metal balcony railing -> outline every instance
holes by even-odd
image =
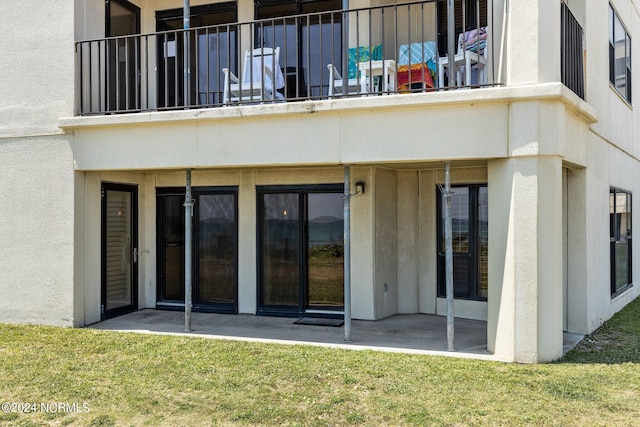
[[[456,34],[457,52],[450,68],[447,54],[447,41],[446,2],[430,0],[378,7],[322,12],[214,26],[77,42],[76,49],[79,80],[78,93],[79,114],[84,115],[217,107],[240,105],[434,91],[462,87],[477,87],[495,84],[488,72],[492,47],[487,31],[486,0],[456,0]]]

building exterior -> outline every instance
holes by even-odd
[[[633,80],[640,21],[637,0],[588,1],[584,0],[456,0],[452,36],[447,23],[447,1],[317,0],[190,0],[190,30],[184,32],[181,0],[60,0],[53,2],[26,0],[0,5],[0,70],[0,322],[82,326],[140,308],[181,309],[184,305],[185,235],[184,200],[187,170],[191,171],[193,195],[193,310],[266,315],[340,315],[344,307],[343,187],[345,166],[350,170],[351,292],[353,319],[375,320],[402,313],[445,314],[441,188],[445,161],[451,163],[455,305],[455,316],[487,321],[488,349],[501,358],[519,362],[553,361],[562,355],[562,332],[590,333],[640,293],[634,284],[633,195],[640,193],[640,118],[632,106],[640,97]],[[225,68],[240,79],[225,81]]]

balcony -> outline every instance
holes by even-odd
[[[316,12],[265,18],[249,22],[224,24],[76,42],[78,74],[78,115],[89,115],[206,108],[223,108],[227,106],[390,95],[422,93],[497,85],[491,72],[494,59],[491,33],[487,27],[487,0],[456,0],[455,35],[447,36],[447,2],[431,0],[376,7]],[[450,39],[454,42],[455,55],[449,58],[447,49]],[[283,14],[277,10],[270,15]]]

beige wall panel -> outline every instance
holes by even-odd
[[[85,325],[85,279],[86,275],[85,270],[85,263],[86,225],[85,221],[86,199],[86,173],[82,172],[75,172],[74,207],[74,261],[73,312],[73,325],[79,327]]]
[[[376,238],[374,222],[375,218],[374,210],[376,198],[375,194],[374,169],[367,167],[351,167],[351,193],[355,193],[355,182],[362,181],[366,183],[366,193],[351,198],[351,279],[352,315],[353,319],[373,320],[377,318],[374,306],[376,292],[375,287],[375,260],[374,256],[378,242]]]
[[[398,313],[397,252],[397,191],[398,187],[397,172],[385,169],[378,168],[374,170],[374,184],[373,189],[374,193],[375,253],[375,278],[374,285],[375,315],[377,319],[390,316]]]
[[[511,160],[493,160],[488,162],[489,200],[489,276],[487,328],[488,351],[512,359],[515,351],[515,327],[513,318],[515,310],[515,290],[513,284],[515,280],[516,267],[513,262],[515,248],[512,234],[515,226],[515,219],[513,213],[513,192],[512,188],[513,172]]]
[[[459,318],[486,321],[487,319],[487,301],[476,301],[460,299],[454,299],[454,314],[455,318]],[[447,310],[446,298],[437,298],[436,305],[437,303],[437,313],[442,316],[446,316]]]
[[[418,225],[421,220],[419,206],[419,192],[418,171],[399,171],[397,175],[397,197],[398,201],[397,214],[397,265],[398,309],[398,313],[419,313],[419,292],[418,281],[419,277],[418,270],[419,261],[418,257],[419,239]]]
[[[567,249],[566,253],[567,279],[567,294],[566,331],[584,334],[588,332],[589,305],[588,300],[589,295],[588,278],[588,253],[589,235],[591,231],[587,225],[587,175],[589,171],[585,169],[576,168],[567,171],[566,202],[566,241]]]
[[[139,216],[140,220],[139,227],[140,234],[139,239],[139,274],[140,278],[139,289],[139,308],[154,308],[156,303],[157,277],[157,252],[156,237],[157,233],[156,222],[156,197],[155,174],[140,174],[140,181],[141,184],[139,194],[140,199],[139,208]]]
[[[76,212],[74,208],[75,178],[72,168],[72,155],[67,138],[62,136],[0,139],[0,251],[0,322],[12,322],[71,326],[74,322],[74,217]]]
[[[257,215],[255,181],[256,172],[252,171],[241,171],[239,175],[238,204],[238,311],[242,313],[255,314],[257,309]]]
[[[610,124],[610,141],[621,149],[630,154],[637,156],[640,153],[634,153],[633,135],[634,125],[633,127],[634,113],[633,109],[619,96],[616,90],[612,88],[611,91],[610,114],[609,120]]]
[[[559,125],[564,126],[564,150],[560,151],[564,153],[564,160],[576,165],[583,166],[583,167],[587,165],[587,148],[590,136],[589,127],[581,120],[567,111],[563,115],[564,121]]]
[[[333,167],[331,168],[312,168],[300,169],[296,168],[287,170],[279,169],[270,170],[268,169],[256,171],[256,185],[303,185],[344,183],[344,169],[341,167]],[[357,182],[353,179],[353,183]]]
[[[419,267],[419,310],[421,313],[436,314],[437,268],[437,225],[436,221],[437,217],[436,200],[436,171],[430,170],[425,170],[419,172],[419,237],[418,241],[419,245],[418,249]]]
[[[239,179],[239,172],[235,170],[216,170],[212,171],[200,170],[192,170],[192,187],[205,186],[234,186],[238,185]],[[179,171],[164,171],[155,173],[155,182],[158,187],[185,187],[186,183],[186,169]]]
[[[74,4],[71,0],[51,2],[44,8],[42,0],[23,0],[18,3],[4,1],[0,18],[0,45],[2,49],[0,64],[2,75],[0,82],[0,137],[60,133],[57,123],[58,117],[71,116],[74,111],[74,24],[73,20]]]
[[[456,158],[462,159],[506,156],[508,131],[507,105],[493,104],[463,108],[445,107],[434,109],[388,110],[378,121],[372,113],[344,114],[342,130],[343,160],[350,163],[378,161],[390,161]]]

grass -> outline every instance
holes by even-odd
[[[142,335],[82,329],[0,325],[0,402],[50,402],[79,403],[79,412],[0,413],[0,425],[17,426],[56,425],[102,426],[251,425],[315,426],[357,425],[368,426],[393,425],[468,426],[481,425],[634,426],[640,418],[640,302],[638,298],[558,363],[539,365],[523,365],[427,356],[213,340],[200,338]],[[82,412],[82,403],[88,404],[88,412]]]

